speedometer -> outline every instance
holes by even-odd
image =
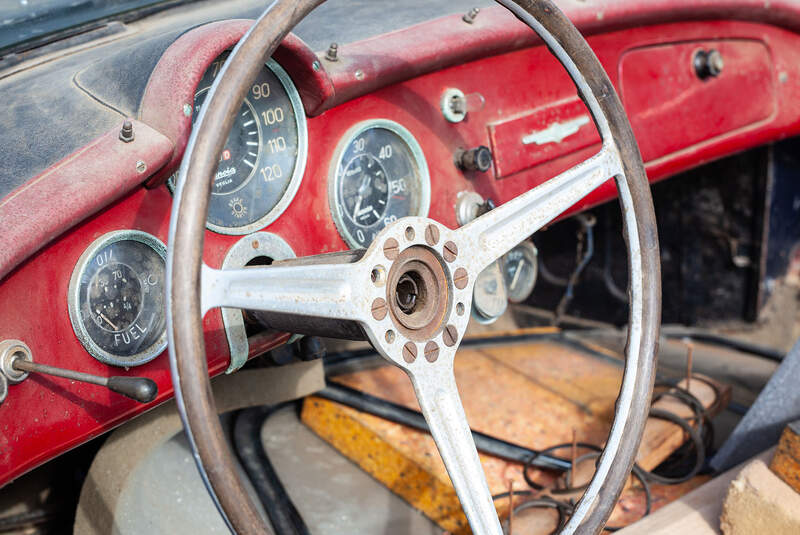
[[[269,60],[254,81],[236,115],[232,129],[221,154],[213,182],[207,221],[207,228],[225,234],[247,234],[267,226],[283,213],[298,190],[305,168],[307,149],[307,135],[305,115],[299,95],[287,73],[274,60]],[[227,51],[214,61],[201,79],[194,97],[193,118],[194,123],[210,88],[228,56]]]
[[[406,216],[427,216],[430,202],[430,180],[427,165],[420,146],[410,132],[400,125],[389,120],[379,119],[360,123],[348,132],[340,144],[334,159],[329,182],[329,202],[334,221],[345,242],[352,248],[362,248],[368,246],[379,232],[389,223]]]

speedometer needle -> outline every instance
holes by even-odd
[[[98,312],[99,316],[106,322],[116,331],[120,330],[119,329],[116,325],[109,320],[102,312]]]

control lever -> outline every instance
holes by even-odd
[[[154,400],[158,392],[157,384],[150,378],[121,376],[104,377],[67,369],[60,368],[33,362],[32,353],[28,346],[22,342],[14,340],[7,340],[0,343],[0,377],[13,385],[21,382],[27,377],[28,373],[41,373],[105,387],[112,391],[141,403],[148,403]]]
[[[19,359],[14,359],[11,365],[14,370],[25,372],[41,373],[106,387],[110,390],[141,403],[148,403],[154,400],[158,392],[156,383],[151,379],[143,377],[114,376],[110,377],[103,377],[67,369],[63,369]]]

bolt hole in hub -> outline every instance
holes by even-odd
[[[439,332],[449,308],[449,282],[441,261],[428,247],[418,245],[407,248],[398,255],[388,274],[386,301],[389,305],[389,311],[399,331],[408,338],[415,341],[427,341]]]

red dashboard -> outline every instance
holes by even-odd
[[[308,117],[308,160],[299,190],[286,211],[264,230],[282,237],[299,256],[347,249],[332,219],[328,196],[328,179],[335,147],[351,126],[366,119],[385,118],[403,125],[419,141],[431,173],[430,217],[454,228],[457,224],[454,207],[459,192],[474,191],[501,204],[595,153],[599,145],[593,123],[582,124],[575,135],[530,151],[517,142],[527,132],[588,114],[565,71],[524,26],[500,8],[485,10],[473,26],[449,17],[339,48],[339,61],[328,61],[291,36],[274,56],[296,83]],[[172,197],[163,183],[180,162],[191,126],[181,104],[189,102],[204,71],[219,54],[233,45],[250,26],[248,20],[213,23],[183,34],[164,54],[150,78],[137,123],[137,142],[120,148],[116,130],[32,180],[0,202],[0,222],[13,230],[3,240],[0,261],[0,322],[3,339],[20,339],[29,345],[38,362],[104,375],[133,375],[151,377],[160,387],[156,404],[172,397],[168,360],[164,354],[144,365],[129,370],[112,368],[90,357],[73,332],[67,309],[67,292],[73,268],[86,247],[101,234],[120,229],[142,229],[166,242]],[[704,162],[800,132],[800,36],[788,30],[754,22],[727,21],[677,22],[598,33],[602,24],[595,20],[588,41],[618,89],[630,116],[652,182]],[[148,408],[97,386],[37,375],[11,388],[0,410],[0,486],[66,450],[103,433]],[[204,323],[210,374],[218,374],[227,367],[230,353],[219,310],[208,313]],[[463,122],[451,123],[443,119],[439,101],[444,90],[453,87],[480,98]],[[488,172],[463,172],[452,163],[456,150],[483,145],[490,147],[495,161]],[[718,49],[726,61],[722,75],[700,80],[691,66],[696,51]],[[219,268],[226,253],[241,237],[205,232],[205,262]],[[575,211],[613,198],[616,190],[610,181],[581,202]],[[108,176],[102,188],[75,180],[77,173]],[[7,223],[20,216],[36,222],[24,230]],[[53,209],[64,189],[72,187],[67,205]],[[48,203],[32,205],[25,196],[44,193]],[[136,162],[147,161],[147,171],[136,170]],[[270,343],[282,343],[287,337],[277,335]]]

